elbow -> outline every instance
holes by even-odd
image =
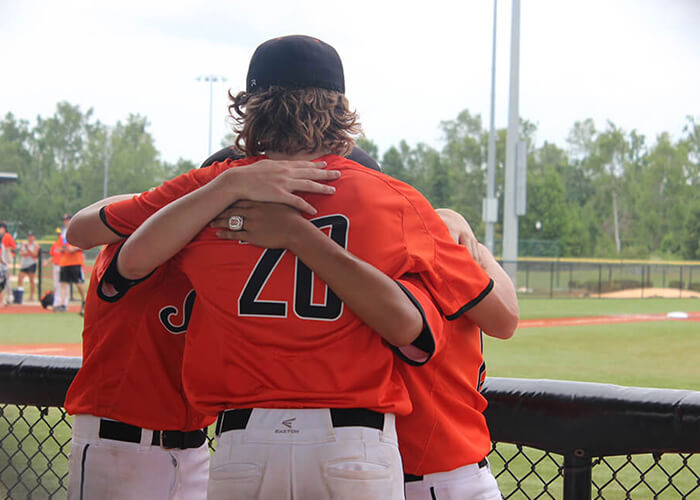
[[[67,242],[71,245],[83,249],[87,249],[91,246],[87,238],[85,238],[85,232],[81,231],[79,221],[75,221],[75,217],[70,223],[66,229],[65,237]]]
[[[134,280],[142,278],[149,274],[153,269],[148,269],[143,265],[144,259],[139,257],[138,252],[128,251],[126,243],[119,254],[117,262],[117,270],[121,276],[127,279]]]
[[[487,335],[504,340],[512,338],[519,324],[519,312],[517,311],[508,311],[501,315],[497,323],[489,328],[483,330]]]
[[[420,335],[424,328],[424,324],[423,319],[419,312],[415,310],[406,315],[401,319],[396,321],[392,321],[382,336],[387,342],[397,347],[405,347],[411,345]]]

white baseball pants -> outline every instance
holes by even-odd
[[[53,308],[63,305],[62,291],[62,287],[60,281],[60,266],[54,264],[52,269],[53,287],[54,298],[53,303]]]
[[[209,450],[206,440],[200,448],[182,449],[165,449],[151,444],[153,432],[142,428],[140,443],[135,443],[99,438],[100,419],[90,415],[77,415],[73,422],[71,449],[69,461],[68,500],[205,500],[208,475]]]
[[[405,482],[406,500],[501,500],[502,496],[495,479],[488,464],[482,467],[477,464],[471,464],[450,471],[423,475],[423,480]]]
[[[254,409],[243,428],[224,431],[218,437],[217,449],[211,459],[208,492],[208,500],[289,500],[293,499],[334,500],[400,500],[404,498],[402,465],[398,447],[393,414],[379,415],[380,419],[375,428],[353,424],[351,416],[339,424],[328,409]]]

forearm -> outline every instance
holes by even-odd
[[[87,249],[98,245],[114,243],[122,239],[103,223],[99,215],[102,208],[112,203],[128,199],[134,196],[133,194],[124,194],[122,195],[117,195],[103,199],[88,206],[79,211],[71,220],[66,232],[66,240],[71,244],[82,249]]]
[[[421,314],[406,295],[394,281],[378,269],[356,257],[341,247],[312,225],[309,229],[298,232],[292,251],[321,279],[331,288],[352,312],[390,343],[397,346],[408,345],[417,338],[423,329],[423,320]]]
[[[486,335],[507,340],[513,335],[519,320],[519,309],[516,291],[509,276],[486,247],[478,242],[482,267],[492,279],[494,284],[492,289],[484,301],[488,303],[493,310],[485,318],[483,313],[478,323]]]
[[[138,279],[147,275],[154,269],[173,256],[193,239],[213,218],[237,199],[238,194],[226,180],[226,172],[202,187],[163,207],[145,221],[128,239],[123,246],[118,258],[117,267],[120,274],[129,279]]]

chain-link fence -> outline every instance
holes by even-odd
[[[646,263],[639,261],[616,261],[573,259],[522,258],[517,261],[517,283],[518,291],[521,296],[544,298],[569,297],[605,297],[624,296],[630,298],[647,298],[658,296],[684,298],[700,292],[700,263],[689,262],[683,263]],[[36,278],[39,296],[46,290],[51,290],[55,285],[52,280],[49,250],[50,244],[43,243],[41,247]],[[85,262],[84,271],[87,280],[99,251],[98,247],[84,251]],[[17,256],[11,268],[11,275],[16,276],[19,271]],[[512,261],[500,262],[512,266]]]
[[[60,407],[37,407],[0,404],[0,496],[9,499],[65,499],[70,447],[70,427],[73,419]],[[597,458],[593,460],[592,485],[593,499],[634,499],[669,498],[690,499],[700,494],[700,455],[670,453]],[[563,456],[520,445],[494,442],[489,458],[491,467],[505,499],[562,499],[565,466]],[[210,448],[214,449],[215,441],[210,438]]]
[[[489,457],[492,470],[506,499],[681,499],[700,498],[700,392],[657,389],[644,389],[598,384],[540,380],[488,378],[483,392],[490,404],[486,414],[494,441]],[[0,497],[16,500],[29,499],[64,498],[66,493],[68,462],[72,418],[59,406],[80,364],[79,358],[0,354]],[[210,439],[210,448],[216,443]]]
[[[540,259],[534,260],[522,259],[517,262],[517,281],[518,291],[522,296],[541,297],[608,297],[647,298],[655,296],[674,297],[688,297],[700,291],[700,263],[687,263],[677,264],[612,261],[590,261],[567,259]],[[510,266],[514,265],[512,261],[505,261]]]
[[[690,499],[700,495],[700,455],[679,453],[647,454],[601,457],[592,459],[592,481],[576,487],[585,491],[583,498],[604,499]],[[565,461],[562,455],[517,445],[494,442],[489,458],[490,464],[505,499],[561,499],[564,486]]]

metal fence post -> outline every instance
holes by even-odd
[[[553,296],[553,290],[554,270],[554,262],[550,262],[550,291],[549,298],[551,299]]]
[[[645,267],[643,264],[641,267],[641,298],[644,298],[645,277]]]
[[[602,264],[599,264],[599,268],[598,287],[598,298],[601,298],[602,290]]]
[[[591,458],[586,456],[584,450],[575,450],[573,454],[568,454],[564,456],[563,491],[563,500],[591,500],[592,484],[592,462]]]
[[[43,257],[44,251],[40,247],[38,252],[37,273],[37,299],[41,302],[42,292],[43,267]]]

